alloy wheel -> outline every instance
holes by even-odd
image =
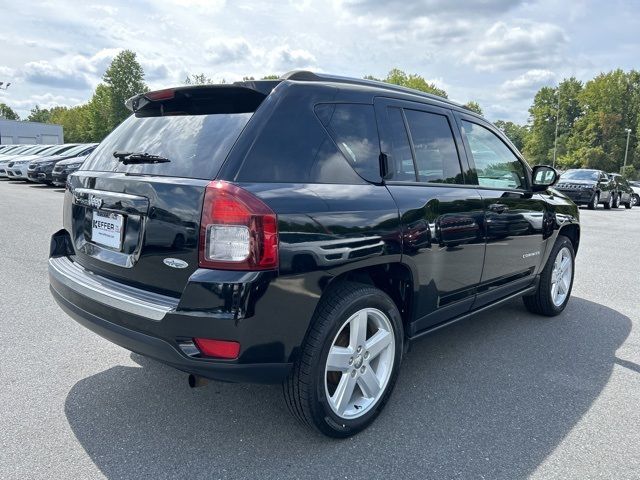
[[[360,417],[372,409],[384,393],[389,382],[393,368],[395,356],[395,335],[390,319],[381,311],[374,308],[365,308],[354,313],[342,326],[333,340],[329,352],[325,369],[325,391],[328,403],[335,414],[344,419],[352,419]]]
[[[558,253],[555,260],[552,273],[551,292],[551,297],[553,302],[556,307],[560,307],[565,301],[570,291],[573,272],[573,267],[571,253],[567,247],[563,247]]]

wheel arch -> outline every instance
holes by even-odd
[[[577,253],[579,247],[580,241],[580,225],[573,223],[571,224],[562,226],[559,231],[557,235],[562,235],[570,239],[573,245],[574,253]]]

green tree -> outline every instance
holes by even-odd
[[[543,87],[535,94],[533,105],[529,108],[531,126],[530,133],[527,137],[524,148],[524,154],[528,161],[533,164],[550,164],[552,161],[555,131],[555,123],[557,115],[557,101],[556,90],[551,87]]]
[[[36,104],[30,111],[29,117],[28,115],[27,120],[28,121],[46,123],[50,123],[51,112],[47,109],[42,109]]]
[[[20,120],[19,115],[10,107],[4,103],[0,103],[0,118],[4,118],[10,120]]]
[[[275,74],[271,74],[262,77],[261,80],[277,80],[281,77],[280,76]]]
[[[88,129],[90,141],[99,142],[103,140],[111,131],[110,122],[111,92],[110,87],[103,83],[97,86],[91,99],[87,105],[87,118],[88,124],[86,128]]]
[[[519,125],[513,122],[508,121],[499,120],[495,122],[496,127],[500,129],[511,141],[518,150],[523,151],[529,132],[529,127],[526,125]]]
[[[203,72],[199,74],[188,74],[183,83],[186,85],[198,85],[211,84],[215,83],[211,78],[206,76]]]
[[[144,82],[144,72],[141,66],[136,59],[136,54],[129,50],[124,50],[117,55],[113,60],[103,76],[103,80],[106,86],[109,87],[110,99],[109,130],[111,130],[121,123],[131,113],[125,106],[125,101],[134,95],[148,91],[148,87]]]
[[[467,109],[476,113],[480,115],[483,115],[483,111],[478,102],[474,101],[469,101],[463,106]]]
[[[386,78],[380,79],[370,75],[365,76],[364,78],[370,80],[382,81],[388,83],[418,90],[445,98],[448,98],[447,94],[444,90],[439,88],[432,83],[427,82],[423,77],[416,74],[407,74],[403,71],[397,68],[393,68],[388,74]]]
[[[568,142],[569,152],[567,158],[571,163],[611,171],[619,171],[623,162],[626,144],[626,135],[625,128],[632,128],[637,125],[640,83],[638,72],[626,73],[619,69],[614,71],[600,74],[585,84],[579,96],[582,114],[575,122],[573,132]],[[630,144],[630,155],[632,158],[635,145],[635,135],[634,142]]]
[[[71,143],[83,143],[91,141],[91,134],[89,129],[88,110],[88,104],[71,107],[60,106],[54,107],[49,111],[51,112],[50,123],[62,125],[64,132],[65,141]]]

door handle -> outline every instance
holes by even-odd
[[[497,204],[492,204],[487,208],[492,211],[498,213],[502,213],[508,211],[509,209],[507,205],[496,203]]]

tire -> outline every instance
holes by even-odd
[[[527,309],[533,313],[550,317],[560,314],[566,306],[570,297],[573,284],[575,269],[575,255],[573,245],[569,239],[563,235],[559,235],[543,270],[540,275],[540,279],[538,287],[535,293],[522,298]],[[562,278],[562,274],[557,273],[556,268],[556,262],[562,252],[569,260],[570,271],[564,278],[570,285],[563,287],[564,295],[554,296],[554,279],[558,274]],[[560,282],[557,282],[556,290],[559,288]]]
[[[608,201],[604,204],[604,208],[608,210],[612,208],[613,204],[613,194],[610,194],[609,197]]]
[[[404,336],[401,316],[393,300],[381,290],[368,285],[351,282],[341,282],[324,294],[316,310],[299,358],[294,364],[292,371],[283,384],[283,393],[290,412],[302,423],[330,437],[343,438],[356,434],[372,423],[383,408],[394,387],[402,357]],[[385,327],[374,333],[386,342],[383,351],[369,354],[369,343],[373,338],[376,321]],[[365,385],[372,377],[377,379],[378,394],[367,397],[360,385]],[[352,330],[363,332],[366,336],[352,339],[351,325],[361,325],[364,318],[368,330]],[[328,363],[330,350],[334,352],[335,364],[340,366],[341,372],[330,367]],[[347,391],[350,384],[352,393],[344,402],[338,401],[339,391]],[[355,343],[361,343],[365,346],[360,353]]]
[[[595,192],[589,204],[588,205],[588,209],[593,210],[597,209],[598,203],[599,205],[599,200],[600,196],[599,192]]]
[[[633,194],[631,200],[632,206],[636,206],[640,205],[640,196],[636,194]]]
[[[629,201],[626,203],[624,205],[626,209],[631,209],[634,205],[634,199],[632,195],[629,196]]]
[[[619,208],[621,202],[621,198],[620,195],[615,195],[614,198],[612,206],[612,208],[616,209]]]

